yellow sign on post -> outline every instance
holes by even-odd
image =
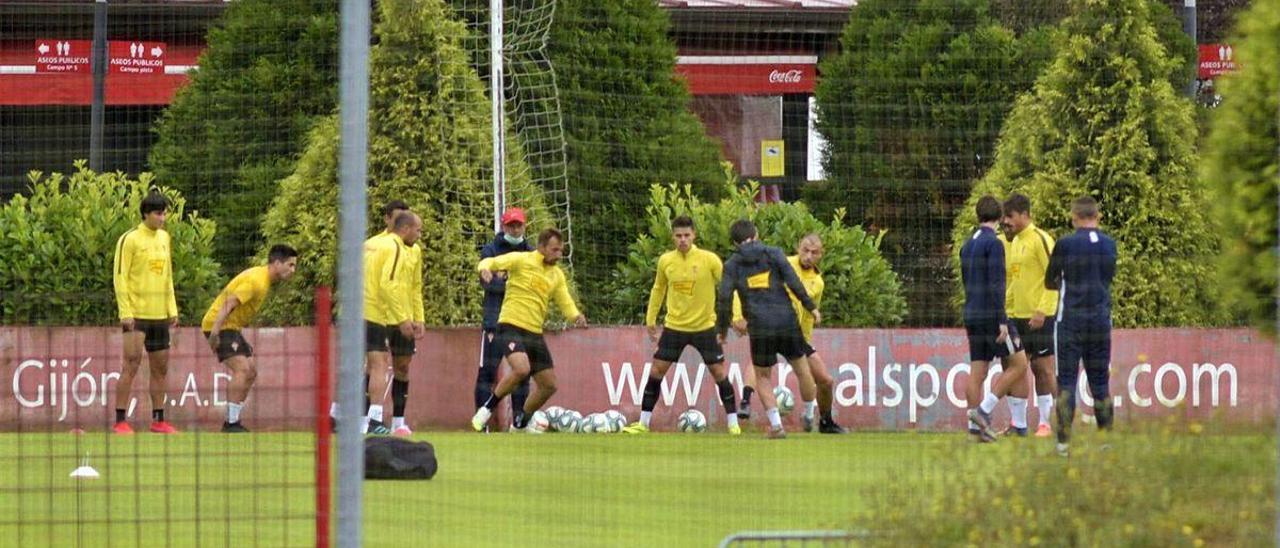
[[[761,140],[761,177],[783,177],[785,173],[784,161],[785,155],[784,140]]]

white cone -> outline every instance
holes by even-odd
[[[85,465],[77,468],[71,472],[70,477],[82,479],[98,479],[100,476],[99,472],[91,466]]]

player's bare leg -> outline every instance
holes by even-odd
[[[149,431],[157,433],[172,434],[178,432],[164,419],[164,413],[166,401],[167,379],[169,356],[169,349],[146,353],[147,357],[149,373],[149,391],[152,407],[152,423]]]
[[[514,391],[515,387],[529,377],[531,369],[527,353],[521,352],[513,352],[507,356],[507,362],[511,370],[509,375],[504,375],[487,402],[478,409],[472,419],[472,427],[478,432],[483,431],[491,416],[500,401]],[[526,400],[526,409],[530,401]]]
[[[374,351],[366,353],[366,373],[368,380],[368,388],[367,393],[370,403],[367,413],[365,431],[369,433],[385,435],[392,433],[384,422],[384,408],[383,403],[389,385],[387,375],[391,365],[391,356],[389,352]]]
[[[222,363],[231,371],[231,378],[228,388],[228,405],[226,420],[222,428],[222,432],[248,432],[241,424],[241,413],[248,394],[256,380],[257,372],[253,359],[243,356],[232,356]]]
[[[806,432],[812,431],[817,407],[816,397],[817,393],[817,387],[807,357],[802,356],[789,361],[796,376],[802,401],[802,421]]]
[[[115,389],[116,421],[112,431],[118,434],[132,434],[133,431],[125,419],[130,406],[132,387],[141,363],[144,352],[144,333],[136,331],[124,332],[122,338],[123,349],[122,370]]]
[[[773,383],[770,376],[772,368],[755,366],[756,385],[761,402],[766,411],[770,424],[770,430],[767,436],[772,439],[785,438],[786,436],[777,407],[777,402],[773,392]]]
[[[1056,359],[1054,355],[1034,358],[1031,363],[1031,368],[1034,375],[1035,392],[1036,396],[1035,404],[1039,414],[1038,426],[1035,435],[1039,437],[1049,437],[1052,433],[1051,424],[1054,399],[1057,392],[1056,371]]]
[[[820,433],[846,433],[845,429],[834,421],[833,412],[834,379],[828,370],[824,361],[818,352],[808,355],[809,368],[814,380],[817,391],[817,402],[820,415],[819,429]]]
[[[391,392],[393,411],[393,419],[391,427],[394,435],[401,436],[410,436],[412,432],[405,420],[405,415],[407,404],[409,381],[409,368],[413,355],[392,356],[393,379],[391,385]]]
[[[535,390],[530,395],[526,401],[523,409],[526,417],[532,417],[533,413],[537,411],[555,394],[558,389],[557,382],[554,369],[546,369],[532,375],[535,386]],[[512,390],[514,390],[514,384]]]
[[[726,427],[728,432],[733,435],[741,434],[741,429],[738,420],[735,390],[728,379],[727,368],[724,362],[718,362],[707,366],[716,384],[718,393],[726,412]]]
[[[971,369],[965,391],[968,411],[967,415],[969,420],[968,429],[969,433],[975,435],[979,441],[988,442],[995,440],[995,433],[991,431],[989,417],[985,421],[980,409],[980,405],[983,400],[983,385],[987,376],[989,365],[989,361],[975,361],[971,362]]]

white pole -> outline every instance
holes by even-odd
[[[501,230],[500,218],[505,205],[505,126],[504,103],[503,20],[503,0],[490,0],[490,84],[493,154],[492,164],[494,196],[493,217],[495,234]]]
[[[364,474],[364,444],[360,426],[363,415],[362,375],[365,350],[363,300],[362,248],[367,226],[367,175],[370,35],[371,31],[370,4],[369,0],[343,0],[341,5],[340,96],[340,137],[339,180],[340,185],[339,238],[339,323],[338,399],[340,412],[338,438],[337,546],[344,548],[356,548],[362,545],[362,485]]]

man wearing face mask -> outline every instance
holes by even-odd
[[[506,276],[499,272],[488,282],[480,281],[485,291],[483,307],[483,327],[480,366],[478,371],[474,393],[475,408],[479,409],[491,396],[504,355],[497,342],[498,319],[506,291]],[[534,251],[525,238],[526,220],[524,211],[519,208],[509,208],[501,217],[502,231],[498,233],[493,241],[485,245],[481,251],[481,260],[509,253]],[[529,381],[527,378],[517,386],[512,395],[513,421],[516,415],[523,413],[524,405],[529,393]]]

